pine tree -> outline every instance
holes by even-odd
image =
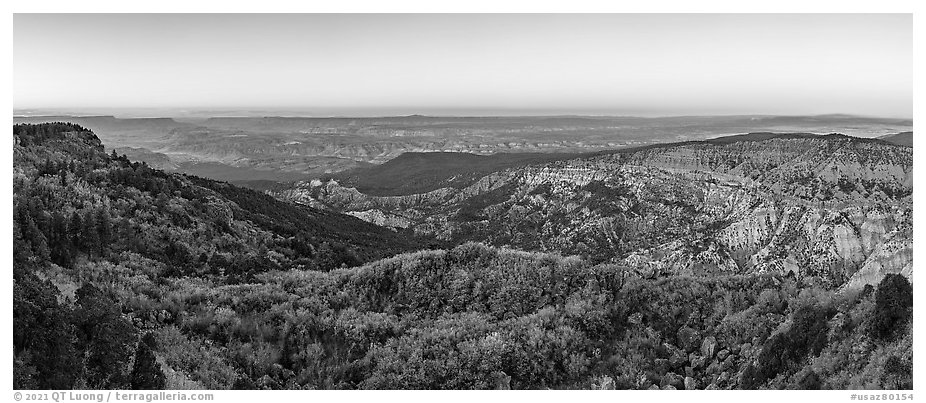
[[[51,258],[57,264],[64,267],[69,267],[71,263],[72,248],[70,239],[67,219],[61,212],[56,210],[52,215],[51,226],[52,224],[52,231],[50,235],[51,247]]]
[[[39,226],[33,219],[33,215],[26,209],[19,208],[16,215],[14,217],[18,222],[21,233],[22,239],[26,241],[31,247],[32,253],[37,257],[41,259],[47,259],[50,255],[46,238]]]
[[[121,316],[121,308],[115,300],[95,286],[86,283],[76,291],[78,307],[73,314],[73,321],[77,326],[78,345],[85,353],[85,370],[87,385],[93,388],[127,388],[129,383],[129,364],[134,350],[133,346],[137,338],[137,332],[130,322]]]
[[[97,210],[96,225],[99,236],[99,246],[100,254],[105,255],[110,243],[112,242],[112,222],[107,208],[105,206]]]
[[[19,277],[14,285],[13,300],[13,344],[14,354],[18,357],[29,356],[28,365],[14,366],[14,370],[24,370],[35,373],[31,375],[24,373],[14,374],[14,379],[31,378],[30,385],[19,385],[40,389],[71,389],[79,376],[81,369],[80,355],[73,343],[75,331],[69,320],[72,316],[70,311],[67,307],[59,305],[56,299],[56,288],[47,281],[39,280],[33,273],[27,273]]]
[[[81,233],[85,250],[89,255],[93,256],[95,251],[101,250],[100,243],[99,234],[96,227],[94,217],[91,210],[87,210],[82,219],[83,224]]]
[[[83,221],[80,215],[76,210],[71,215],[68,224],[68,234],[71,243],[76,250],[84,249],[84,242],[82,233],[83,227]]]
[[[156,360],[153,350],[155,347],[155,341],[152,333],[147,333],[139,342],[131,375],[131,388],[137,390],[147,390],[164,389],[166,382],[166,377]]]

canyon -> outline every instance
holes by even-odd
[[[334,178],[303,181],[266,191],[278,199],[342,212],[382,226],[405,229],[450,242],[482,241],[493,245],[571,255],[622,265],[646,276],[674,274],[700,275],[714,273],[780,273],[816,279],[829,288],[844,287],[856,288],[879,281],[885,272],[912,275],[912,148],[878,140],[839,135],[752,133],[709,140],[642,147],[580,156],[576,158],[511,167],[461,182],[450,178],[421,192],[382,196],[365,193]],[[381,169],[390,170],[388,162]]]

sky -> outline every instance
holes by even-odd
[[[797,115],[837,113],[912,118],[913,27],[911,14],[68,14],[14,14],[14,109],[51,108],[275,109],[304,111],[308,114],[474,114],[717,115],[740,114],[784,114]]]

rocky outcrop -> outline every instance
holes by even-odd
[[[708,336],[702,340],[700,348],[701,355],[706,358],[709,359],[713,358],[716,351],[717,346],[717,342],[714,336]],[[723,358],[718,357],[719,360]]]
[[[869,284],[877,285],[886,274],[901,274],[912,281],[913,272],[912,227],[911,223],[905,223],[887,235],[886,240],[878,244],[874,251],[868,256],[862,266],[848,281],[843,287],[844,290],[852,290],[859,289]]]
[[[407,218],[394,214],[384,213],[384,211],[372,209],[374,210],[357,211],[353,211],[346,213],[348,214],[377,225],[393,228],[407,228],[411,225],[411,221]]]

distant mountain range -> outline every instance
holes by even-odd
[[[124,150],[130,157],[145,161],[154,166],[222,180],[250,183],[257,181],[285,182],[308,179],[386,162],[408,152],[461,152],[482,155],[509,153],[547,153],[578,154],[669,142],[701,140],[738,133],[762,131],[781,132],[843,133],[856,136],[871,137],[912,130],[911,120],[862,117],[843,115],[801,116],[689,116],[656,118],[591,116],[539,116],[449,117],[413,115],[409,116],[362,118],[242,117],[178,118],[117,118],[110,116],[14,116],[14,123],[36,123],[52,121],[70,121],[93,130],[107,147]]]

